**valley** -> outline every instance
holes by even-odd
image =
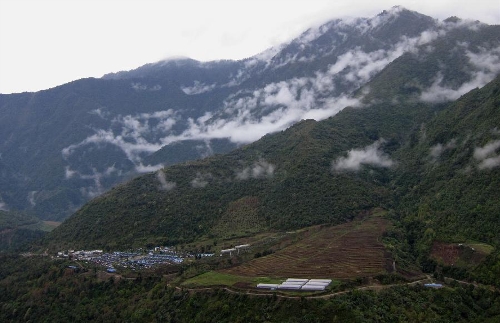
[[[442,21],[398,6],[369,18],[335,19],[307,30],[293,40],[255,56],[236,61],[201,62],[187,58],[165,60],[98,78],[81,79],[37,93],[0,94],[0,321],[215,322],[437,322],[493,322],[500,318],[500,43],[500,26],[452,17]],[[288,279],[328,279],[325,291],[261,290],[257,284],[279,284]]]

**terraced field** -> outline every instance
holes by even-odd
[[[373,216],[361,221],[355,221],[337,226],[325,227],[319,227],[309,230],[299,237],[298,241],[270,255],[252,260],[239,266],[224,270],[222,272],[243,276],[289,277],[306,278],[332,278],[347,279],[374,275],[386,272],[386,266],[392,262],[381,241],[382,234],[390,222],[380,217]]]

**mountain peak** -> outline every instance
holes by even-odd
[[[410,10],[402,6],[398,5],[394,6],[388,10],[384,10],[379,14],[375,17],[370,20],[378,20],[383,19],[383,21],[391,21],[398,18],[402,17],[406,19],[413,18],[413,19],[418,18],[422,18],[427,19],[431,18],[427,16],[415,11]]]
[[[388,10],[383,10],[381,14],[378,15],[391,14],[397,14],[403,11],[411,11],[400,5],[396,5],[394,6]]]

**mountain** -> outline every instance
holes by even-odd
[[[411,95],[405,102],[394,103],[392,98],[361,108],[347,108],[324,121],[304,120],[284,131],[270,135],[226,154],[172,166],[134,179],[89,202],[50,235],[52,245],[83,248],[139,246],[149,244],[179,244],[207,237],[223,239],[233,236],[242,236],[267,230],[290,230],[323,223],[336,224],[346,222],[376,207],[392,209],[398,218],[419,226],[423,230],[430,229],[442,240],[463,241],[470,239],[498,245],[499,211],[497,183],[500,178],[498,156],[498,105],[500,97],[500,77],[483,88],[474,90],[450,105],[415,101]],[[375,78],[367,86],[377,87],[385,79]],[[393,62],[391,68],[398,64],[407,64],[403,57]]]
[[[417,50],[435,58],[434,69],[420,75],[420,83],[411,85],[406,91],[415,91],[431,85],[456,88],[467,82],[485,83],[491,73],[482,66],[479,59],[498,45],[495,26],[457,20],[442,22],[398,6],[371,18],[334,20],[305,32],[295,40],[241,61],[200,62],[189,59],[178,59],[149,64],[132,71],[109,74],[100,79],[82,79],[44,91],[0,96],[0,158],[2,170],[0,181],[0,200],[7,209],[30,211],[42,219],[61,221],[79,208],[84,202],[103,193],[115,185],[141,173],[158,169],[163,166],[225,152],[254,141],[266,134],[283,130],[301,119],[323,119],[335,114],[346,106],[360,105],[359,98],[352,94],[397,58]],[[439,70],[439,55],[433,49],[440,49],[443,44],[456,47],[453,59],[466,65],[459,71],[452,68]],[[471,79],[471,71],[481,72],[485,79]]]
[[[497,151],[500,146],[500,132],[498,126],[500,119],[500,77],[497,78],[481,89],[473,90],[442,111],[413,134],[413,139],[397,154],[406,159],[405,166],[409,173],[400,174],[393,184],[396,189],[398,202],[405,211],[417,214],[427,226],[435,228],[448,236],[448,240],[464,240],[468,239],[491,242],[500,246],[500,223],[497,215],[500,210],[500,192],[496,189],[500,183],[500,158]]]
[[[239,146],[253,142],[268,133],[280,132],[302,119],[322,120],[336,114],[346,106],[361,107],[391,100],[414,100],[432,105],[455,99],[475,87],[483,85],[498,73],[498,27],[452,18],[442,22],[400,7],[395,7],[374,17],[332,21],[307,31],[295,40],[241,61],[198,62],[190,59],[179,59],[149,64],[132,71],[106,75],[101,79],[82,79],[45,91],[0,96],[0,138],[6,138],[0,144],[0,200],[3,209],[27,211],[44,220],[63,220],[88,200],[100,195],[112,187],[141,173],[158,170],[163,166],[230,151]]]
[[[441,22],[397,6],[370,19],[335,20],[309,31],[287,44],[243,61],[202,63],[187,59],[150,64],[132,71],[107,75],[102,79],[80,80],[49,91],[3,97],[29,131],[55,132],[57,122],[78,129],[80,122],[92,128],[71,138],[69,130],[60,131],[59,156],[39,174],[33,157],[13,163],[9,154],[0,158],[1,209],[9,209],[28,180],[62,169],[65,179],[53,182],[51,194],[43,187],[27,196],[33,206],[25,213],[0,210],[0,242],[13,241],[10,234],[19,228],[41,229],[40,221],[29,212],[38,212],[43,192],[47,210],[63,209],[71,195],[82,198],[73,204],[83,203],[82,193],[97,195],[51,232],[32,243],[41,253],[19,255],[0,253],[0,316],[3,320],[156,321],[333,321],[337,322],[396,321],[496,321],[500,316],[500,217],[500,27],[452,18]],[[117,273],[106,273],[100,264],[41,256],[67,249],[101,249],[112,251],[167,245],[180,252],[198,253],[213,252],[243,244],[250,248],[232,255],[187,259],[184,263],[136,271],[116,262]],[[281,282],[287,277],[321,277],[333,279],[326,292],[270,291],[256,290],[257,282]],[[43,99],[47,100],[37,119],[51,111],[53,119],[30,128],[36,117],[30,109],[14,109],[17,103]],[[81,103],[70,106],[48,104],[54,94]],[[28,156],[29,135],[22,140],[12,134],[3,146],[24,142]],[[38,156],[47,156],[49,146],[38,140]],[[164,110],[161,105],[174,99],[179,109]],[[428,288],[423,282],[440,282],[444,288]],[[18,165],[31,165],[30,177]],[[88,101],[97,104],[86,111]],[[118,104],[110,93],[120,96]],[[144,111],[133,112],[136,104]]]
[[[418,263],[425,271],[435,267],[435,243],[479,242],[488,244],[493,250],[499,246],[498,233],[499,194],[498,130],[500,90],[499,27],[450,19],[444,25],[449,30],[445,33],[438,28],[435,35],[425,33],[430,40],[422,43],[420,38],[411,50],[404,51],[351,92],[352,106],[342,109],[321,120],[303,120],[284,130],[270,134],[225,154],[171,166],[136,178],[113,189],[88,203],[48,236],[45,243],[50,248],[99,248],[114,249],[152,245],[181,245],[198,242],[241,239],[260,233],[299,229],[319,224],[336,225],[364,217],[379,208],[386,209],[393,227],[386,232],[391,246],[391,257],[407,265]],[[489,265],[472,266],[467,273],[493,283],[499,256],[497,251],[488,258]],[[307,82],[294,79],[285,86],[302,84],[301,91],[307,90]],[[343,78],[350,79],[352,70],[351,66],[342,69]],[[339,57],[331,69],[343,60]],[[353,75],[362,75],[361,68]],[[279,97],[268,95],[266,99]]]

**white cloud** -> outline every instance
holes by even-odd
[[[347,106],[361,106],[360,100],[348,96],[349,91],[353,91],[366,82],[374,75],[403,53],[437,37],[435,33],[425,32],[414,38],[404,38],[390,49],[365,52],[358,48],[339,56],[336,62],[323,71],[318,71],[311,77],[293,78],[285,81],[275,82],[253,90],[230,95],[223,103],[222,114],[207,113],[199,118],[186,120],[188,128],[179,134],[173,134],[170,129],[181,121],[172,110],[163,111],[147,114],[119,116],[112,120],[114,128],[121,128],[121,133],[111,130],[101,129],[81,142],[67,147],[63,151],[63,156],[67,157],[75,150],[89,144],[111,144],[120,148],[139,171],[143,171],[142,160],[144,154],[150,154],[171,143],[186,140],[205,140],[226,138],[236,143],[248,143],[260,139],[263,135],[283,130],[302,119],[310,119],[321,120],[334,115]],[[190,93],[198,93],[214,87],[195,82],[194,87],[184,89]],[[341,82],[348,87],[347,92],[336,94],[335,82]],[[157,122],[156,126],[152,126],[153,119]]]
[[[86,188],[81,188],[81,192],[91,198],[98,196],[104,192],[104,190],[102,184],[101,185],[101,180],[104,175],[105,174],[99,173],[94,167],[93,172],[93,174],[86,174],[88,175],[79,174],[80,178],[83,179],[92,180],[95,184]]]
[[[375,29],[381,26],[398,17],[399,15],[405,8],[401,6],[394,6],[388,10],[384,10],[384,13],[376,16],[372,18],[367,21],[370,29]]]
[[[193,188],[203,188],[207,186],[208,184],[208,180],[212,178],[212,175],[210,174],[202,174],[198,172],[196,176],[190,183]]]
[[[132,83],[131,86],[135,91],[157,91],[161,90],[162,87],[159,85],[149,86],[138,82],[136,83]]]
[[[31,205],[34,206],[36,205],[36,201],[35,196],[37,192],[38,191],[32,191],[28,193],[28,200]]]
[[[432,84],[430,88],[421,93],[420,99],[425,102],[436,103],[456,100],[465,94],[476,88],[480,88],[489,82],[494,79],[494,75],[482,72],[478,72],[473,75],[472,81],[467,82],[463,83],[459,88],[455,89],[445,87],[441,85],[443,79],[442,75],[438,75],[436,81]]]
[[[174,182],[167,181],[165,174],[162,170],[158,170],[156,174],[156,177],[159,182],[160,182],[160,186],[159,189],[162,190],[169,191],[174,189],[174,188],[178,185]]]
[[[103,108],[99,108],[90,111],[89,114],[94,114],[100,117],[101,118],[106,120],[109,115],[109,112],[105,111],[105,109]]]
[[[474,70],[470,71],[471,80],[462,84],[460,87],[454,89],[446,87],[442,85],[443,75],[439,73],[430,88],[421,93],[420,99],[425,102],[443,102],[455,100],[473,89],[482,87],[494,79],[497,74],[500,73],[500,47],[492,49],[481,49],[479,53],[467,52],[467,56]]]
[[[431,147],[430,150],[430,156],[435,159],[437,159],[441,154],[444,150],[444,146],[440,143],[436,145]]]
[[[430,156],[433,160],[437,160],[443,152],[447,150],[454,149],[456,146],[456,139],[454,138],[447,143],[443,145],[444,144],[439,143],[435,145],[430,148]]]
[[[482,22],[476,20],[468,19],[459,19],[455,21],[444,21],[440,22],[440,25],[444,28],[448,30],[451,30],[459,28],[467,28],[473,31],[477,31],[482,27],[486,25]]]
[[[2,202],[0,202],[0,211],[8,211],[8,207],[7,207],[6,203]]]
[[[474,153],[474,158],[478,160],[483,160],[494,155],[496,151],[500,148],[500,140],[496,140],[488,143],[483,147],[479,147],[475,148]]]
[[[338,57],[336,62],[328,67],[326,71],[317,71],[314,77],[295,78],[275,83],[268,84],[262,88],[246,93],[242,93],[229,97],[224,103],[226,113],[233,115],[233,123],[217,123],[217,129],[235,124],[239,125],[256,124],[262,125],[264,120],[273,120],[264,129],[269,132],[282,130],[293,122],[306,118],[312,118],[319,120],[329,117],[337,113],[347,105],[359,106],[359,101],[350,98],[347,94],[366,82],[391,62],[407,51],[414,50],[417,46],[429,42],[438,37],[439,33],[428,31],[415,38],[404,38],[389,50],[378,50],[370,52],[365,52],[359,48],[354,49]],[[253,120],[250,112],[258,108],[273,111],[260,120]],[[335,88],[335,82],[341,82],[348,85],[350,90],[343,94],[333,95]],[[266,134],[259,131],[259,136],[253,136],[247,141],[240,135],[238,139],[231,135],[231,140],[247,142]],[[273,117],[284,115],[288,119],[286,123]]]
[[[203,159],[204,158],[213,155],[214,153],[213,149],[211,145],[211,141],[209,139],[205,139],[203,143],[204,144],[197,145],[196,148],[197,151]]]
[[[157,170],[160,166],[159,165],[149,166],[142,165],[142,154],[156,152],[164,145],[161,140],[166,134],[168,134],[177,121],[173,109],[163,111],[158,111],[151,113],[143,113],[135,115],[118,116],[112,119],[112,128],[120,129],[120,133],[115,133],[112,129],[104,130],[102,129],[96,130],[96,133],[88,137],[79,143],[65,147],[62,151],[62,155],[66,159],[76,151],[88,145],[93,144],[97,145],[106,144],[111,144],[121,149],[127,157],[135,166],[137,172],[145,172]],[[66,173],[66,177],[73,175],[69,173]]]
[[[138,172],[155,171],[162,165],[150,165],[144,166],[142,160],[145,155],[153,153],[170,143],[187,140],[204,140],[207,146],[202,155],[211,154],[210,140],[226,138],[235,143],[248,143],[260,139],[263,135],[283,130],[302,119],[310,119],[321,120],[334,115],[347,106],[361,106],[360,100],[350,97],[349,93],[365,83],[392,61],[408,51],[415,51],[417,46],[426,44],[440,36],[443,32],[425,31],[421,35],[411,38],[404,37],[391,49],[365,52],[360,48],[356,48],[338,57],[335,63],[322,70],[317,71],[310,77],[295,78],[267,84],[260,88],[239,92],[231,95],[224,100],[219,113],[207,113],[199,118],[183,120],[172,109],[168,110],[134,115],[118,116],[112,119],[112,126],[109,130],[99,129],[91,136],[76,144],[71,145],[63,149],[62,153],[65,158],[87,145],[100,145],[111,144],[122,150]],[[500,50],[469,53],[469,60],[477,68],[476,78],[468,84],[464,85],[464,89],[484,82],[495,68]],[[192,94],[201,93],[212,90],[216,85],[207,85],[196,81],[193,86],[182,88],[187,93]],[[442,89],[439,78],[427,94],[438,91],[440,96],[450,97],[450,93]],[[303,40],[319,36],[324,30],[320,28],[311,30],[303,36]],[[269,60],[278,52],[276,48],[262,54],[259,58]],[[173,133],[172,128],[183,121],[187,127],[182,133]],[[246,61],[247,67],[257,66],[259,62],[254,58]],[[149,88],[137,82],[133,86],[142,91]],[[102,109],[97,109],[93,112],[102,117],[107,117]],[[347,90],[342,93],[335,86],[340,83]],[[443,147],[436,147],[431,153],[438,154]],[[67,178],[75,175],[66,171]],[[370,28],[378,24],[374,22]]]
[[[256,179],[272,177],[276,168],[274,164],[269,163],[263,159],[259,159],[261,160],[255,162],[252,166],[245,168],[236,172],[236,180],[246,180],[252,178]]]
[[[100,172],[96,168],[92,168],[92,174],[84,174],[78,171],[72,170],[69,165],[65,167],[65,179],[70,180],[68,179],[76,178],[84,180],[90,180],[94,184],[87,187],[81,187],[80,190],[83,195],[88,197],[93,198],[102,194],[105,190],[101,182],[103,178],[112,176],[113,174],[120,176],[122,175],[122,171],[118,169],[114,165],[107,168]]]
[[[335,160],[332,164],[332,169],[335,171],[358,171],[361,167],[361,165],[369,165],[386,168],[391,167],[394,163],[389,156],[384,153],[380,148],[381,144],[385,142],[382,138],[372,144],[361,149],[353,149],[349,151],[347,157],[340,157]]]
[[[160,169],[164,167],[164,165],[163,164],[151,165],[144,165],[141,163],[138,164],[140,165],[136,165],[135,170],[139,173],[146,173],[158,171]]]
[[[181,89],[185,94],[192,95],[201,94],[203,93],[212,91],[216,86],[216,84],[207,85],[198,81],[194,81],[194,85],[190,87],[181,87]]]
[[[122,176],[122,171],[114,166],[108,167],[102,171],[98,171],[95,167],[92,167],[92,173],[88,174],[85,174],[78,171],[72,170],[70,166],[66,166],[64,174],[65,179],[69,180],[75,178],[83,180],[90,180],[93,184],[87,187],[81,187],[80,191],[83,195],[88,197],[93,198],[100,195],[104,192],[106,188],[102,185],[102,179],[107,177],[116,176]],[[34,206],[34,198],[36,191],[30,192],[30,201]]]
[[[483,160],[479,163],[478,168],[481,169],[491,169],[500,166],[500,156],[493,156],[495,157],[490,157]]]
[[[65,178],[68,179],[72,178],[78,173],[75,171],[71,170],[69,166],[66,166],[65,169]]]
[[[500,166],[500,155],[498,155],[496,151],[500,148],[500,140],[496,140],[488,143],[482,147],[476,147],[474,151],[474,158],[479,161],[478,168],[481,169],[489,169],[494,168]]]

